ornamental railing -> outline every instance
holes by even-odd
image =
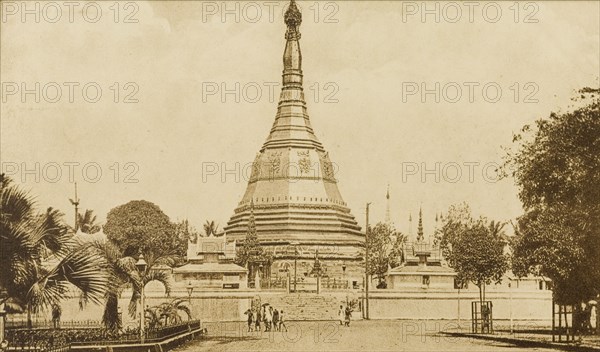
[[[97,320],[80,320],[58,321],[55,322],[46,320],[40,321],[34,320],[30,323],[32,324],[32,328],[36,329],[41,328],[41,329],[48,328],[68,328],[91,327],[101,327],[102,323]],[[5,329],[15,329],[28,328],[27,318],[11,318],[8,315],[5,324]]]
[[[6,338],[9,343],[9,350],[24,351],[57,352],[69,351],[69,346],[78,345],[103,345],[137,343],[141,342],[139,328],[128,328],[124,330],[118,331],[94,327],[77,327],[75,328],[64,328],[58,329],[48,328],[26,329],[10,329],[6,330]],[[172,325],[148,329],[144,332],[145,338],[145,342],[159,342],[189,332],[201,329],[201,324],[199,320],[193,320]]]

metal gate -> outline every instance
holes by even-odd
[[[553,300],[553,306],[552,311],[553,315],[552,320],[552,342],[573,342],[575,339],[575,330],[573,326],[573,315],[574,307],[571,305],[562,305],[556,304]]]
[[[489,334],[493,333],[493,310],[492,312],[493,305],[491,301],[472,301],[472,333],[476,333]]]

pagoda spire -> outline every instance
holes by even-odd
[[[285,13],[284,17],[287,28],[285,35],[286,41],[286,45],[283,58],[284,67],[283,74],[283,86],[286,87],[298,89],[302,90],[302,57],[299,42],[301,35],[299,31],[299,27],[302,21],[302,16],[296,5],[295,1],[291,1],[289,6]],[[302,96],[302,100],[304,103],[303,94]]]
[[[409,213],[409,220],[408,218],[409,224],[409,231],[408,229],[409,235],[409,239],[412,238],[412,213]]]
[[[385,222],[389,224],[391,222],[390,209],[390,197],[389,188],[389,184],[388,182],[386,197],[386,209],[385,218]]]
[[[420,206],[419,217],[417,232],[417,242],[421,242],[424,240],[424,236],[422,218],[422,209]]]
[[[285,13],[284,18],[287,29],[285,33],[286,42],[283,57],[282,87],[278,104],[277,114],[270,133],[261,150],[261,151],[288,148],[297,148],[303,151],[310,149],[325,152],[322,144],[317,140],[309,120],[303,87],[302,55],[299,41],[301,36],[299,29],[302,19],[301,13],[297,6],[295,0],[291,2]]]

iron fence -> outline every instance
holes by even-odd
[[[64,328],[6,329],[6,338],[9,343],[9,349],[15,351],[56,352],[64,352],[69,351],[71,345],[105,345],[129,343],[141,343],[139,328],[129,328],[119,331],[96,327],[74,327],[72,328]],[[201,325],[200,320],[193,320],[184,322],[177,324],[148,329],[144,333],[144,338],[145,342],[158,342],[188,332],[200,329]]]

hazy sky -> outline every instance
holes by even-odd
[[[276,111],[284,45],[283,2],[137,2],[46,3],[42,2],[2,2],[1,34],[1,155],[2,169],[37,196],[41,208],[51,206],[61,209],[72,222],[70,164],[78,184],[82,209],[94,209],[103,223],[108,210],[131,200],[144,199],[158,204],[173,220],[187,218],[198,228],[209,218],[224,226],[246,188],[248,166],[269,133]],[[523,212],[512,180],[495,181],[494,166],[502,162],[502,146],[511,146],[512,134],[535,119],[568,107],[574,89],[597,85],[600,72],[600,2],[473,3],[472,8],[462,3],[427,2],[425,10],[419,2],[299,1],[303,14],[301,45],[308,111],[316,133],[337,166],[340,191],[362,226],[367,202],[373,202],[371,221],[384,220],[386,186],[390,183],[392,221],[405,232],[410,211],[414,220],[422,204],[426,232],[432,231],[436,212],[445,211],[450,204],[467,201],[476,213],[507,221]],[[432,92],[422,97],[423,88]]]

